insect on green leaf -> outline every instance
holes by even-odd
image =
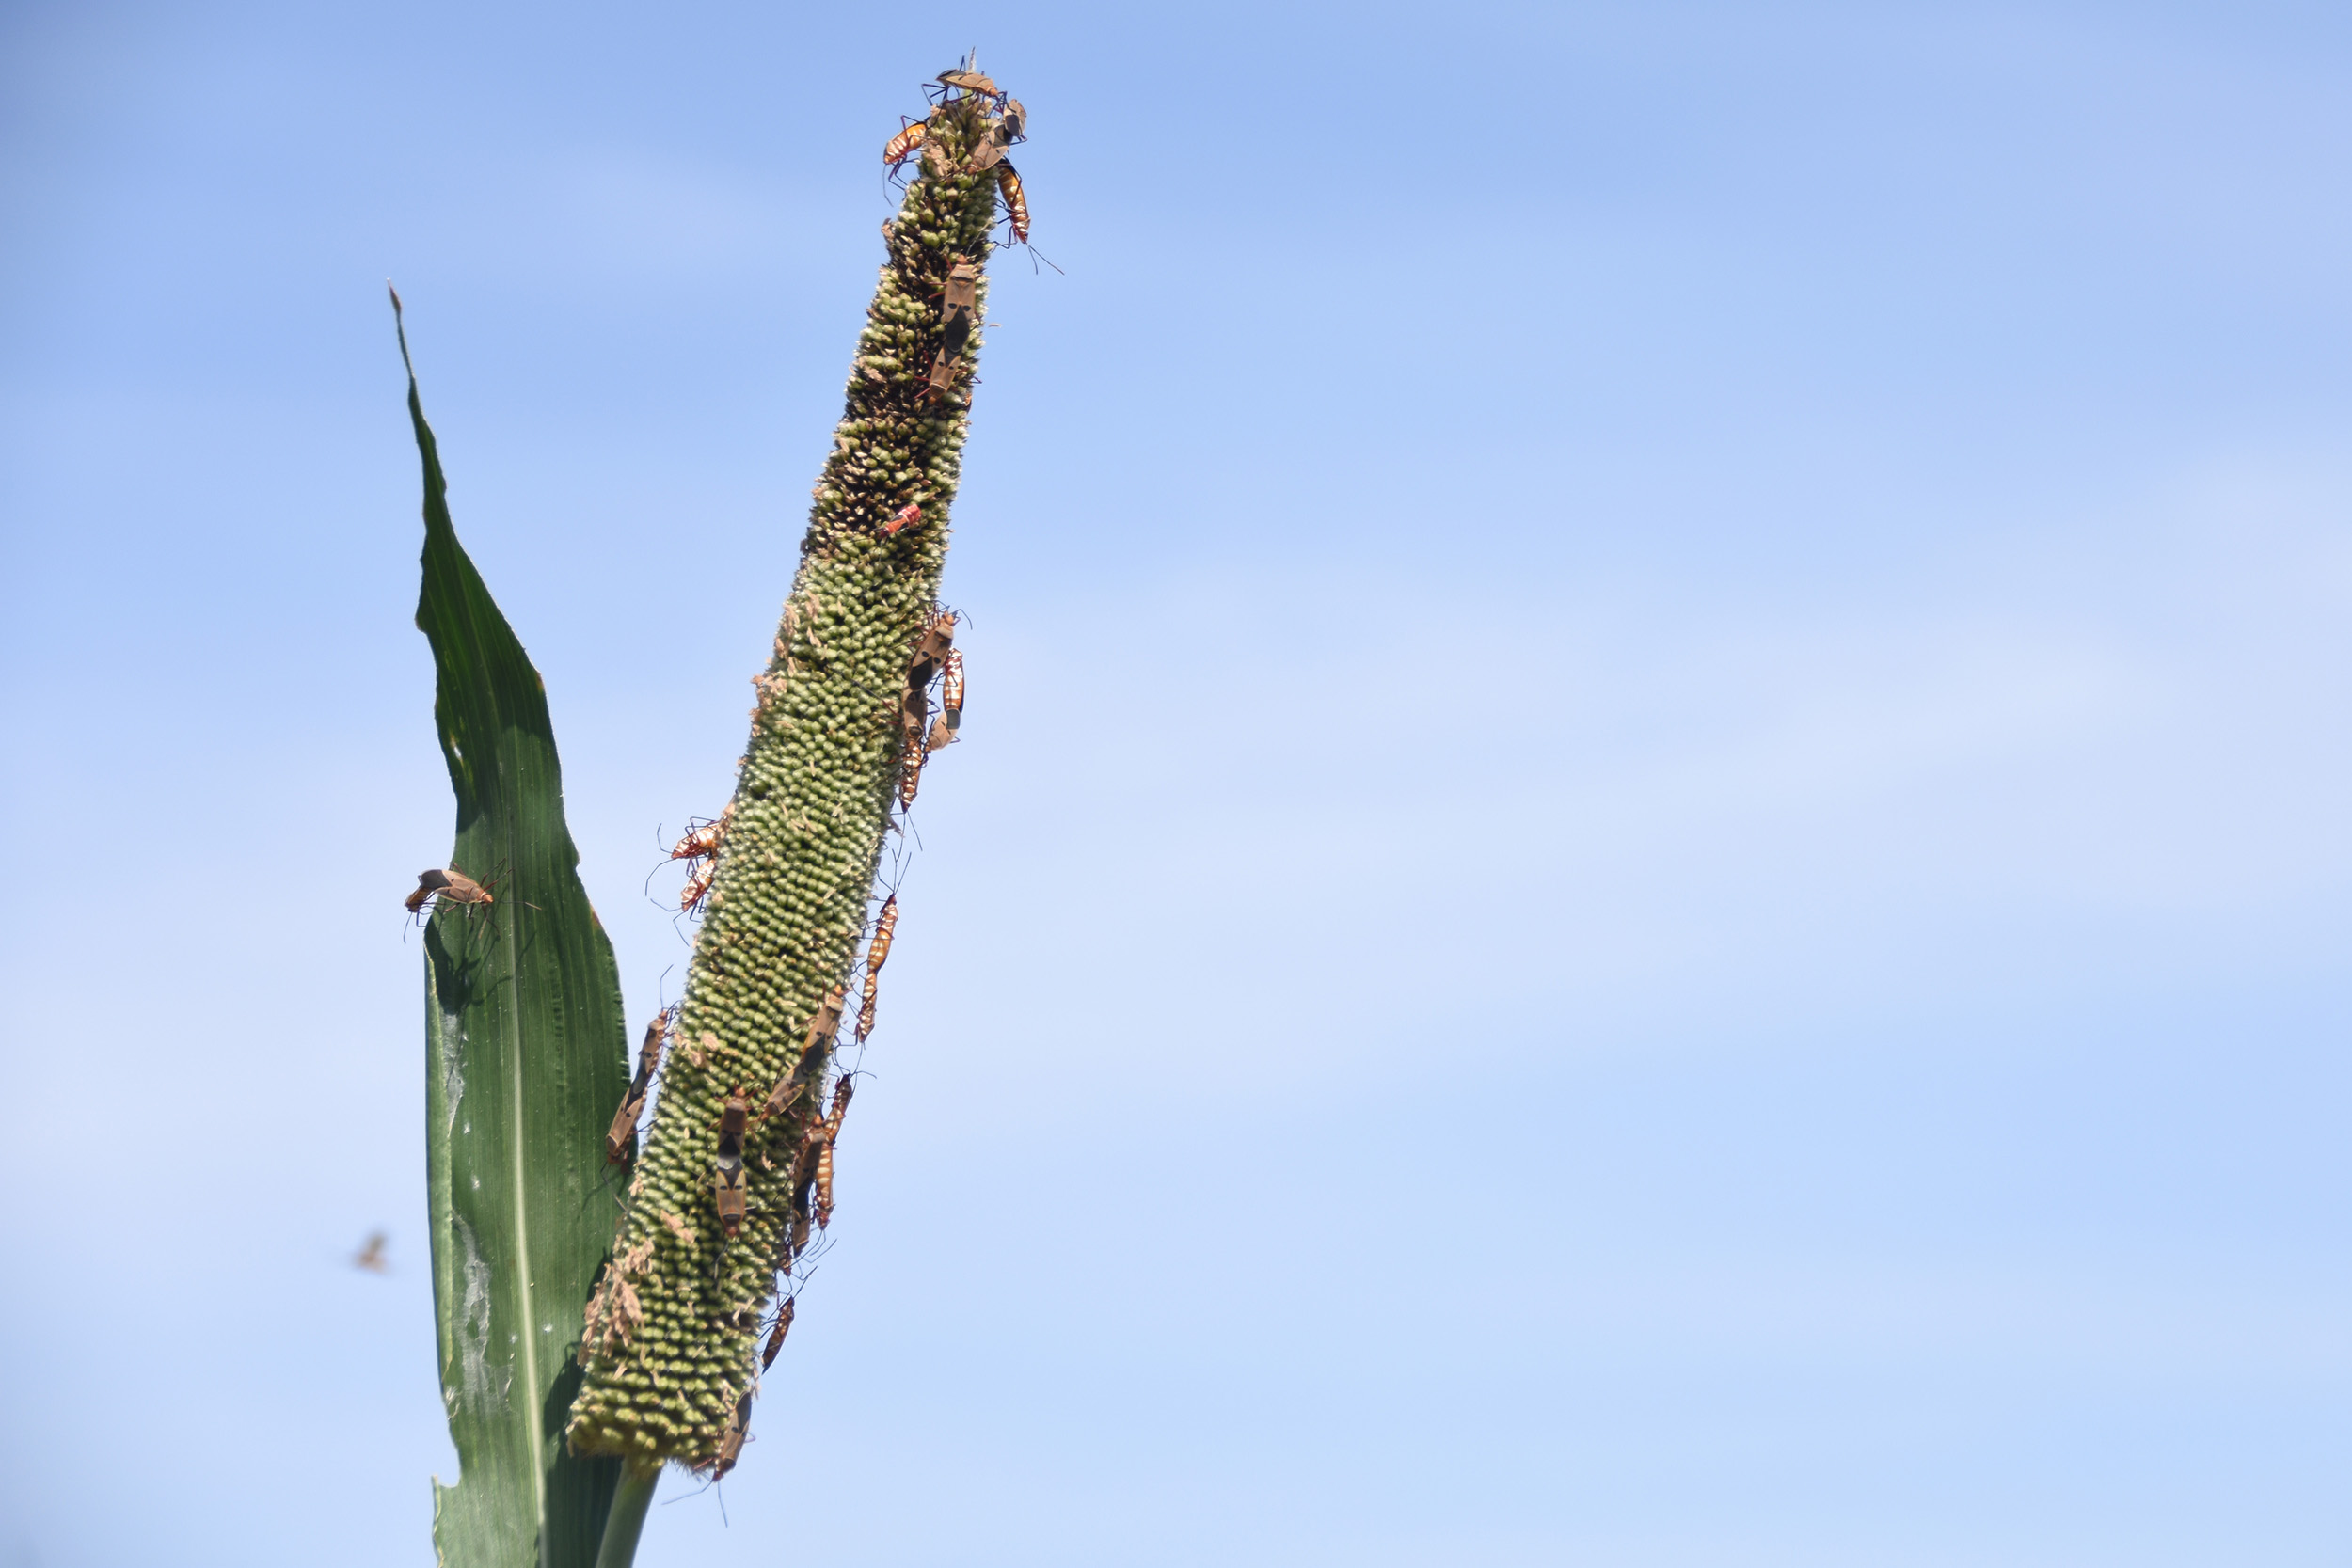
[[[424,418],[395,293],[392,298],[423,477],[422,588],[416,619],[435,655],[437,727],[456,800],[456,839],[448,867],[486,889],[485,902],[436,901],[426,927],[427,1138],[433,1269],[443,1399],[463,1474],[455,1486],[436,1485],[435,1542],[442,1568],[592,1568],[623,1472],[619,1461],[572,1456],[563,1428],[580,1377],[575,1358],[586,1300],[614,1234],[617,1204],[603,1138],[629,1082],[624,1018],[613,950],[588,901],[564,812],[559,761],[542,681],[454,534],[436,439]],[[641,1517],[652,1478],[633,1477],[621,1512]],[[633,1545],[635,1516],[621,1525]]]

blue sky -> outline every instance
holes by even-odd
[[[0,464],[8,813],[20,885],[1,918],[13,1201],[1,1207],[0,1565],[427,1563],[430,1473],[445,1478],[422,1216],[421,958],[397,900],[451,836],[415,600],[418,483],[382,280],[399,281],[461,533],[547,679],[585,874],[641,1018],[675,988],[683,939],[644,891],[660,831],[722,803],[879,252],[882,141],[966,46],[1032,109],[1022,165],[1048,270],[1000,258],[948,592],[971,616],[968,739],[927,773],[896,958],[843,1160],[836,1235],[724,1498],[667,1481],[641,1563],[1824,1565],[2340,1564],[2352,1547],[2345,935],[2352,906],[2352,22],[2318,5],[942,8],[99,4],[0,12]],[[376,1227],[391,1233],[389,1278],[343,1261]]]

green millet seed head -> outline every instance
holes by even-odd
[[[927,158],[883,233],[889,255],[851,359],[843,415],[816,485],[798,573],[765,674],[694,951],[660,1095],[631,1176],[612,1259],[598,1282],[579,1355],[586,1373],[568,1431],[575,1451],[709,1464],[719,1457],[744,1389],[756,1387],[759,1325],[772,1293],[779,1249],[808,1224],[799,1210],[833,1042],[808,1043],[811,1018],[853,969],[900,768],[898,705],[916,638],[937,603],[979,332],[967,328],[949,350],[943,291],[956,263],[985,268],[995,214],[995,181],[962,163],[999,124],[999,98],[950,93],[928,119]],[[789,1072],[814,1076],[814,1087],[744,1133],[745,1209],[739,1234],[724,1236],[715,1209],[712,1174],[724,1100],[739,1088],[756,1104]],[[886,536],[880,526],[914,503],[920,520]]]

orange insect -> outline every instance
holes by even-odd
[[[926,385],[930,392],[943,396],[951,395],[953,388],[953,371],[954,359],[943,349],[936,353]]]
[[[997,163],[996,173],[999,193],[1004,202],[1014,240],[1022,245],[1028,242],[1030,216],[1020,178],[1009,160]]]
[[[901,811],[911,809],[917,796],[920,774],[926,759],[921,737],[918,734],[908,736],[902,754],[900,773],[898,783],[898,799]],[[870,1013],[872,979],[869,974],[866,1008]],[[864,1037],[866,1028],[861,1025],[860,1039]]]
[[[966,68],[947,71],[941,73],[937,80],[951,89],[959,89],[976,96],[995,97],[998,90],[993,80],[970,69],[968,61]]]
[[[1001,116],[994,133],[995,138],[1006,146],[1025,139],[1025,110],[1019,100],[1007,96],[1002,103]]]
[[[421,912],[429,899],[437,895],[441,902],[449,904],[490,906],[495,902],[491,890],[453,868],[445,870],[437,868],[419,873],[419,887],[404,899],[405,909],[412,914]]]
[[[895,894],[886,900],[880,914],[867,957],[858,1024],[857,1037],[861,1044],[870,1034],[874,1025],[878,993],[878,975],[891,949],[898,915]]]
[[[739,1087],[727,1098],[723,1113],[718,1148],[714,1161],[714,1192],[718,1216],[723,1234],[731,1239],[739,1233],[746,1212],[745,1172],[741,1153],[741,1140],[749,1122],[749,1106]]]
[[[950,732],[959,729],[965,693],[965,674],[963,656],[961,650],[950,650],[946,657],[941,704],[946,724]]]
[[[894,894],[888,897],[880,912],[867,957],[868,974],[878,973],[884,964],[892,947],[898,912]]]
[[[893,536],[901,530],[919,520],[922,515],[920,505],[912,502],[881,525],[881,531],[886,536]]]
[[[780,1353],[795,1316],[796,1298],[787,1297],[780,1304],[776,1323],[762,1353],[762,1372],[771,1368]]]
[[[387,1237],[385,1232],[375,1231],[368,1236],[361,1250],[351,1259],[354,1266],[364,1271],[384,1274],[389,1272],[385,1251]]]
[[[691,871],[680,895],[680,911],[691,914],[697,912],[708,895],[716,870],[716,861],[714,857],[703,861]]]
[[[647,1025],[635,1075],[613,1119],[606,1139],[608,1164],[620,1162],[632,1140],[649,1093],[651,1081],[660,1060],[665,1039],[674,1017],[674,1009],[664,1009]]]
[[[890,171],[896,172],[909,157],[914,156],[922,147],[928,136],[928,121],[914,121],[908,123],[886,143],[882,155]]]
[[[735,811],[731,802],[719,818],[697,824],[690,824],[689,831],[671,850],[669,859],[697,859],[714,855]]]
[[[926,756],[956,741],[957,736],[946,717],[943,716],[934,721],[923,743]]]
[[[845,1077],[837,1081],[830,1113],[818,1129],[813,1130],[812,1136],[821,1137],[815,1172],[814,1203],[815,1223],[820,1230],[827,1227],[834,1205],[833,1196],[835,1145],[844,1117],[853,1091],[853,1081]]]

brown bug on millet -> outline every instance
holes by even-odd
[[[727,1099],[723,1112],[719,1143],[714,1162],[714,1190],[717,1213],[723,1232],[731,1239],[739,1234],[746,1213],[745,1175],[740,1144],[749,1121],[749,1105],[739,1086]]]
[[[643,1042],[636,1073],[615,1115],[606,1138],[607,1163],[619,1163],[633,1141],[637,1123],[644,1108],[665,1039],[675,1016],[675,1005],[660,1012],[648,1025]]]

